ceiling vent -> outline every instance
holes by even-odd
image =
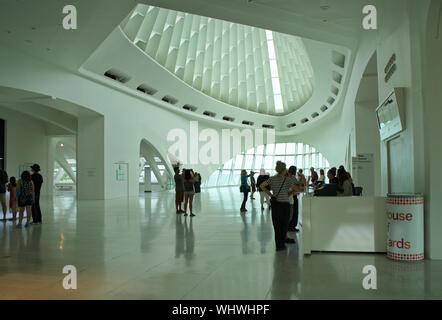
[[[273,129],[274,127],[274,125],[263,124],[262,127],[265,128]]]
[[[197,107],[187,104],[183,106],[183,109],[194,112],[197,110]]]
[[[177,103],[178,101],[178,100],[170,96],[164,96],[162,99],[162,101],[166,102],[173,105]]]
[[[328,111],[328,107],[324,105],[319,109],[323,112],[325,112],[327,109]]]
[[[145,84],[143,84],[137,87],[138,92],[139,91],[149,95],[153,95],[158,91],[150,87]]]
[[[287,127],[290,128],[296,127],[296,123],[290,123],[292,124],[288,124]]]
[[[334,51],[332,53],[332,60],[333,64],[334,64],[340,67],[340,68],[344,68],[345,64],[345,55],[341,54],[340,52]]]
[[[339,73],[335,71],[333,71],[332,76],[333,80],[338,83],[341,84],[342,80],[342,75]]]
[[[329,104],[330,105],[332,105],[335,101],[336,100],[332,97],[329,97],[327,101]]]
[[[233,122],[234,120],[234,118],[226,116],[225,115],[222,119],[226,121]]]
[[[217,115],[215,113],[208,111],[204,111],[203,114],[210,117],[214,117]]]
[[[310,116],[313,118],[315,118],[319,116],[319,113],[315,112]]]
[[[121,83],[125,83],[129,81],[130,79],[130,77],[122,72],[112,68],[105,72],[104,75],[105,76],[113,80],[117,81]]]
[[[335,86],[331,86],[331,92],[336,96],[338,95],[339,91],[339,89]]]
[[[307,118],[305,118],[301,120],[301,124],[302,122],[303,124],[308,122],[310,120]]]
[[[254,125],[254,122],[248,121],[242,121],[242,124],[252,126]]]

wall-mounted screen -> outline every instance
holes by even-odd
[[[380,135],[381,140],[385,140],[394,135],[404,130],[404,121],[403,116],[402,107],[398,99],[400,99],[399,92],[396,88],[393,93],[376,109],[377,118]]]

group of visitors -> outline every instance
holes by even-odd
[[[201,193],[201,176],[198,172],[194,172],[193,169],[187,169],[183,168],[181,174],[180,171],[179,166],[174,167],[175,175],[174,175],[176,195],[175,198],[176,213],[180,214],[184,213],[184,216],[188,216],[187,209],[189,206],[190,216],[192,217],[196,215],[193,212],[193,200],[195,193]],[[182,204],[184,201],[184,211],[182,208]]]
[[[31,168],[32,174],[27,170],[22,172],[19,180],[17,181],[16,177],[12,176],[9,179],[7,172],[0,168],[0,199],[3,215],[2,221],[7,221],[6,189],[9,193],[9,209],[12,215],[11,221],[16,222],[18,213],[18,221],[17,228],[21,228],[23,223],[25,209],[26,211],[26,222],[25,227],[27,227],[31,224],[42,224],[42,219],[40,205],[40,193],[43,182],[43,176],[39,173],[41,170],[39,164],[35,164],[29,168]],[[32,216],[32,223],[31,220],[31,214]]]
[[[341,165],[338,170],[336,167],[334,167],[328,170],[327,175],[330,184],[335,184],[337,189],[337,196],[351,196],[355,194],[355,188],[351,176],[349,172],[345,170],[345,167]]]

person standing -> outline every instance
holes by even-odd
[[[277,173],[276,175],[271,177],[266,181],[262,183],[260,187],[273,199],[272,210],[272,219],[275,235],[276,251],[284,250],[286,248],[285,244],[287,240],[287,235],[290,211],[289,206],[289,196],[293,191],[298,192],[302,192],[302,189],[296,184],[296,180],[291,177],[287,177],[286,163],[279,161],[277,161],[275,169]],[[273,191],[273,195],[267,188],[267,186],[271,186]]]
[[[9,220],[14,221],[15,221],[17,217],[18,205],[16,196],[17,190],[17,182],[15,177],[11,177],[8,186],[8,191],[10,194],[10,204],[9,202],[10,211],[12,215],[12,219]]]
[[[252,176],[250,177],[251,187],[251,193],[250,197],[253,201],[255,198],[253,196],[256,191],[256,184],[254,176],[252,175],[256,174],[253,171],[251,172]]]
[[[297,229],[299,214],[299,208],[298,195],[299,194],[295,193],[289,196],[289,197],[291,208],[290,213],[291,211],[288,229],[288,231],[294,232],[298,232],[299,230]],[[296,166],[291,166],[288,171],[289,171],[289,176],[293,178],[295,180],[295,184],[299,183],[298,182],[296,178],[296,173],[297,169]]]
[[[24,214],[24,210],[26,209],[27,217],[27,221],[25,227],[29,227],[32,210],[32,206],[34,202],[34,196],[35,192],[34,185],[31,178],[29,171],[25,171],[21,174],[21,178],[18,183],[18,195],[19,217],[19,223],[16,228],[21,228]]]
[[[195,172],[194,178],[195,180],[194,185],[195,189],[195,193],[200,193],[201,191],[200,187],[201,183],[201,179],[199,173]]]
[[[187,211],[187,207],[189,204],[190,216],[192,217],[196,215],[193,212],[193,200],[195,192],[194,187],[194,183],[195,181],[194,177],[194,173],[192,169],[183,169],[184,187],[184,196],[185,200],[184,207],[184,216],[188,216]]]
[[[264,205],[263,207],[264,201],[266,202],[268,207],[270,207],[270,197],[262,190],[260,186],[263,182],[268,180],[271,177],[264,171],[266,170],[262,169],[260,170],[260,174],[257,179],[257,185],[260,196],[261,210],[264,210]]]
[[[41,224],[42,222],[42,218],[40,206],[40,193],[43,182],[43,178],[41,174],[39,173],[41,170],[39,165],[37,163],[30,167],[33,173],[31,176],[32,181],[34,185],[35,195],[33,204],[32,209],[32,224]]]
[[[184,212],[181,207],[182,203],[184,200],[184,186],[183,179],[182,175],[179,174],[180,170],[178,166],[174,168],[175,173],[174,177],[175,185],[175,192],[176,190],[175,198],[176,214],[180,214]]]
[[[0,168],[0,201],[3,212],[3,221],[6,221],[7,208],[6,203],[6,183],[8,183],[8,177],[7,172]]]
[[[242,213],[247,211],[246,206],[247,199],[248,197],[248,193],[250,192],[250,188],[247,179],[252,176],[254,175],[252,173],[248,175],[246,170],[242,170],[241,173],[241,181],[240,192],[244,194],[244,198],[241,206],[240,211]]]

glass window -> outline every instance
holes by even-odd
[[[286,154],[289,155],[295,154],[295,148],[296,144],[294,143],[287,143],[286,146]]]
[[[246,154],[254,154],[255,152],[254,153],[254,148],[250,148],[252,149],[247,150]]]
[[[224,164],[224,169],[231,169],[232,167],[233,159],[229,160]]]
[[[278,155],[285,155],[286,153],[286,144],[284,143],[278,143],[277,145],[276,143],[275,154]]]
[[[229,170],[223,170],[222,173],[221,178],[219,182],[220,185],[228,185],[231,171]]]
[[[262,168],[263,156],[259,155],[256,155],[255,158],[255,170],[258,170]]]
[[[247,155],[246,154],[245,159],[244,169],[248,170],[253,169],[252,166],[254,156],[252,155]]]
[[[297,155],[296,158],[296,165],[298,169],[304,168],[303,167],[303,156],[301,155]]]
[[[279,161],[285,162],[284,159],[285,161],[285,156],[275,156],[274,159],[274,163],[273,167],[277,166],[276,165],[276,162]]]
[[[285,160],[287,167],[293,166],[291,165],[296,165],[295,162],[295,157],[293,156],[287,156],[286,158],[286,162]]]
[[[243,169],[242,166],[244,156],[242,155],[237,155],[235,162],[234,170],[235,169]]]
[[[258,172],[263,168],[271,175],[275,175],[275,165],[277,160],[285,162],[288,168],[293,165],[303,170],[306,177],[310,175],[309,169],[313,167],[318,170],[321,169],[328,170],[330,166],[326,158],[314,148],[306,144],[300,143],[280,143],[276,144],[269,144],[265,146],[260,146],[248,150],[245,154],[241,154],[229,160],[220,168],[213,173],[205,182],[205,186],[222,186],[229,185],[234,186],[240,184],[240,177],[241,169]],[[143,178],[144,171],[142,171],[140,177],[140,182],[144,181]],[[156,182],[154,175],[152,181]]]
[[[272,169],[274,168],[273,163],[273,156],[266,156],[264,159],[264,168],[267,169]]]
[[[233,171],[233,174],[231,180],[231,185],[239,185],[240,183],[240,176],[241,172],[240,170],[237,170]]]
[[[216,171],[212,173],[212,174],[209,178],[208,184],[209,188],[211,186],[215,186],[217,185],[218,175],[219,177],[219,172],[217,169]]]

